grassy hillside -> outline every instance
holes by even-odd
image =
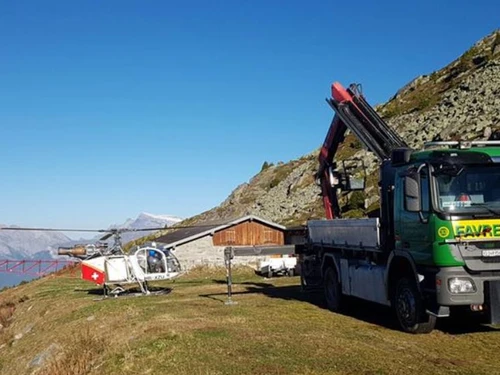
[[[498,373],[500,366],[498,332],[490,329],[459,330],[448,324],[428,335],[407,335],[395,329],[387,309],[368,304],[354,303],[347,315],[334,314],[323,308],[321,294],[300,292],[297,278],[265,279],[255,276],[249,268],[237,269],[234,300],[239,304],[235,306],[225,306],[225,273],[221,270],[198,270],[175,281],[160,284],[172,288],[170,295],[94,301],[98,298],[92,285],[74,278],[48,277],[2,292],[0,314],[3,327],[0,331],[0,374],[12,374],[258,374],[489,374]]]

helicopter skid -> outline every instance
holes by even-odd
[[[93,301],[100,301],[118,298],[122,299],[126,298],[146,296],[155,296],[168,295],[173,290],[170,288],[162,288],[158,287],[148,288],[144,291],[136,289],[136,288],[128,290],[120,286],[115,287],[114,289],[107,292],[105,291],[108,286],[104,285],[102,297],[93,299]]]

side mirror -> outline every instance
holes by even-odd
[[[363,191],[365,188],[365,177],[355,177],[347,172],[343,172],[335,171],[329,168],[329,183],[332,188],[339,188],[344,191],[359,191],[359,190]]]
[[[342,161],[343,168],[339,171],[329,168],[329,182],[332,187],[339,188],[344,191],[362,191],[365,189],[366,181],[366,172],[363,160],[350,159]],[[356,172],[360,173],[364,177],[353,177]]]
[[[410,212],[421,212],[420,186],[420,178],[418,173],[413,173],[404,177],[404,197],[405,209]]]

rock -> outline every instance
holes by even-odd
[[[38,367],[43,366],[47,359],[53,355],[58,351],[60,350],[60,345],[53,343],[47,348],[47,349],[40,353],[36,355],[30,363],[29,365],[33,367]]]
[[[19,333],[14,336],[14,340],[20,340],[23,336],[23,334],[21,333]]]
[[[484,130],[483,134],[483,138],[487,139],[491,136],[492,132],[491,127],[486,127]]]
[[[95,320],[95,316],[93,315],[90,316],[86,318],[88,319],[85,320],[90,321],[91,321]]]
[[[29,325],[25,328],[24,333],[24,334],[28,334],[29,333],[33,330],[34,326],[34,324],[27,324]]]

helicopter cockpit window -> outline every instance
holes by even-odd
[[[156,249],[152,248],[145,248],[137,251],[136,255],[140,266],[143,270],[145,274],[158,273],[166,273],[166,259],[164,254],[160,251]]]
[[[150,249],[148,252],[147,260],[148,268],[148,272],[151,273],[164,273],[166,268],[165,266],[164,257],[163,257],[161,252],[154,250]]]

